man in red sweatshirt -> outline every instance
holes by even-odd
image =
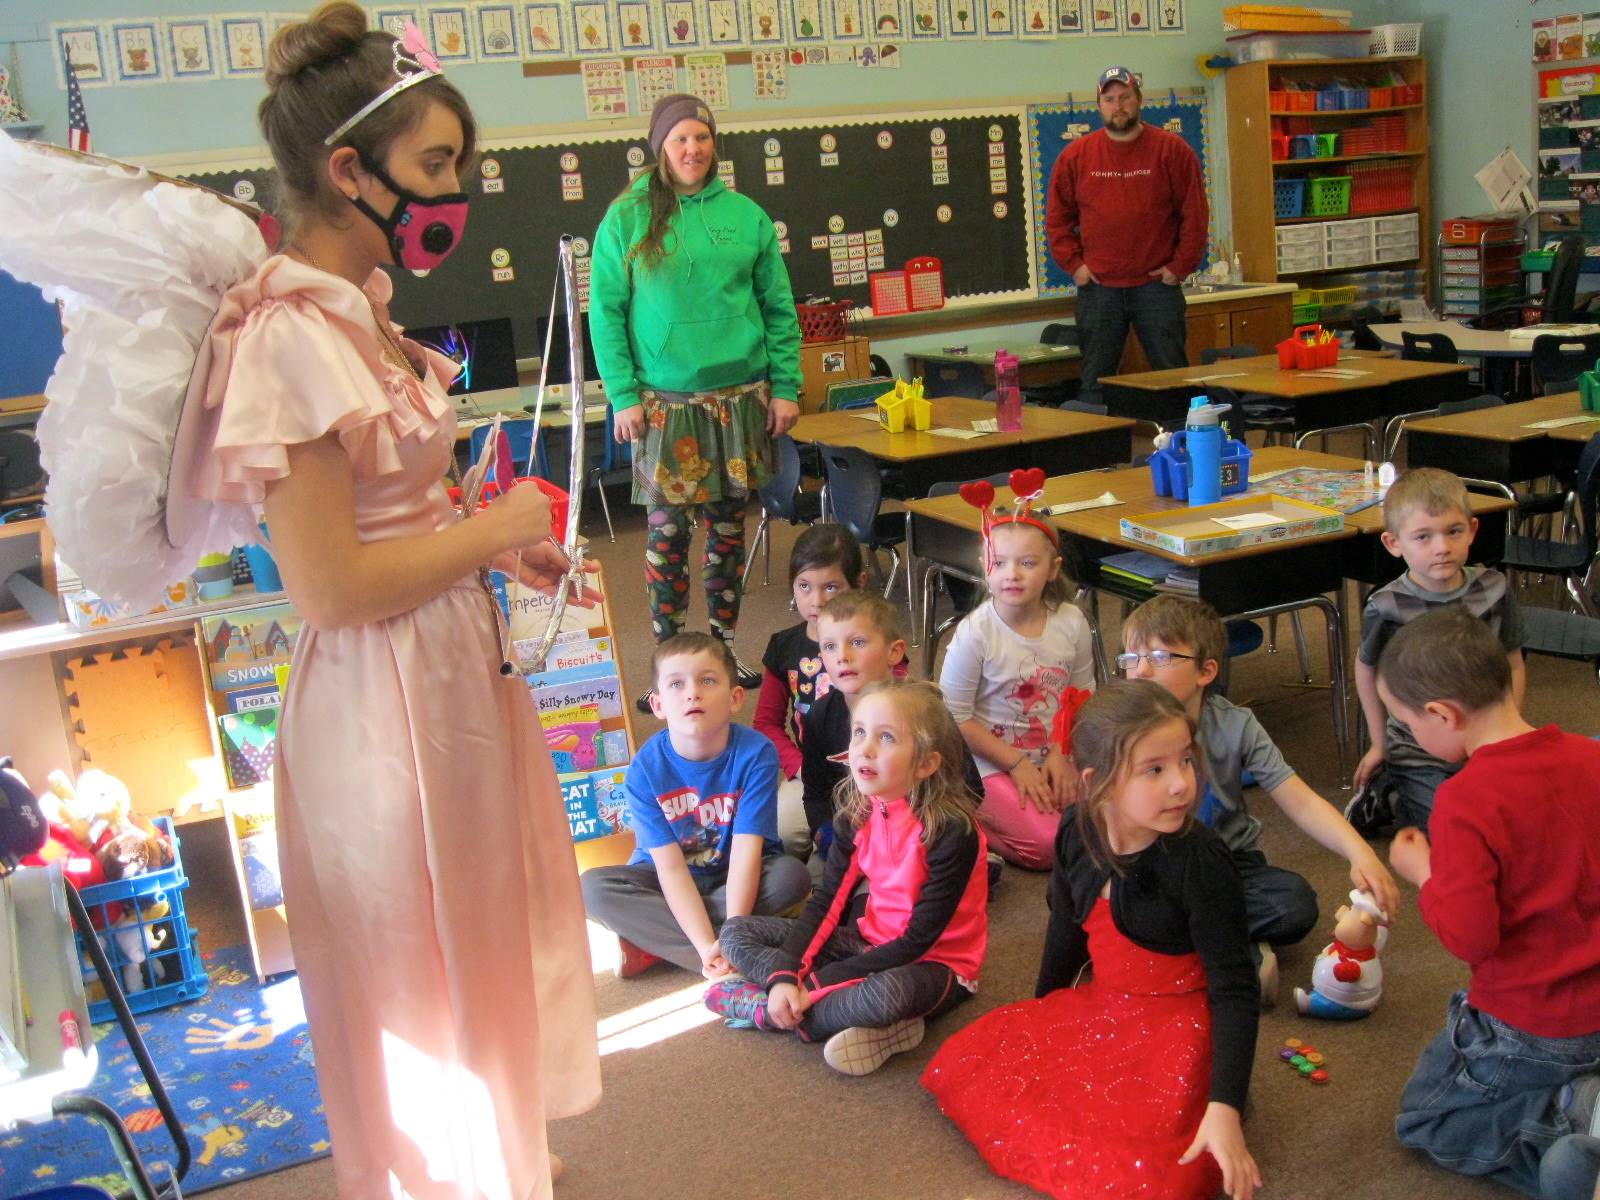
[[[1209,212],[1203,173],[1194,151],[1177,135],[1140,122],[1142,94],[1137,80],[1128,68],[1114,65],[1099,75],[1097,95],[1104,128],[1072,142],[1056,159],[1049,187],[1046,227],[1053,256],[1077,286],[1077,320],[1083,355],[1079,400],[1101,403],[1099,378],[1117,370],[1130,323],[1154,369],[1187,366],[1185,304],[1181,282],[1199,266],[1207,239]]]

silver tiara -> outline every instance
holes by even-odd
[[[393,39],[393,72],[398,77],[392,85],[371,100],[324,139],[324,146],[332,146],[369,115],[393,98],[413,86],[434,77],[443,75],[443,68],[414,22],[407,20],[402,36]]]

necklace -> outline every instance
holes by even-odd
[[[372,313],[380,341],[380,354],[385,361],[415,379],[422,379],[422,374],[403,351],[394,336],[386,318],[379,310],[375,302],[368,295],[367,300]],[[308,251],[300,247],[293,247],[293,252],[300,256],[307,264],[318,270],[332,274]]]

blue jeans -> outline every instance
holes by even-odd
[[[1539,1178],[1540,1194],[1543,1200],[1592,1200],[1600,1183],[1600,1138],[1577,1133],[1558,1140],[1541,1160]]]
[[[1395,819],[1399,827],[1415,826],[1427,834],[1437,788],[1455,773],[1457,766],[1406,763],[1396,764],[1385,763],[1383,769],[1396,791]]]
[[[1157,281],[1133,287],[1112,287],[1090,282],[1077,289],[1076,318],[1082,352],[1079,400],[1103,404],[1099,378],[1116,373],[1131,324],[1153,370],[1188,366],[1186,304],[1181,288]]]
[[[1426,1047],[1403,1093],[1395,1127],[1401,1144],[1427,1152],[1439,1165],[1461,1174],[1487,1176],[1530,1195],[1539,1195],[1540,1162],[1553,1143],[1575,1131],[1559,1105],[1560,1088],[1580,1076],[1600,1071],[1600,1032],[1569,1038],[1544,1038],[1523,1032],[1471,1006],[1462,991],[1452,997],[1445,1028]]]

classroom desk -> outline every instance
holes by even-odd
[[[1348,379],[1320,375],[1315,372],[1279,369],[1275,354],[1130,375],[1104,377],[1101,381],[1105,400],[1111,414],[1155,421],[1168,425],[1180,422],[1192,396],[1200,394],[1209,381],[1243,394],[1271,397],[1294,405],[1296,427],[1302,430],[1373,421],[1393,414],[1434,407],[1442,400],[1464,395],[1468,367],[1461,364],[1436,364],[1395,359],[1384,352],[1344,351],[1336,369],[1366,371],[1367,375]]]
[[[1137,602],[1145,598],[1099,576],[1098,560],[1128,550],[1140,550],[1198,569],[1199,594],[1225,617],[1251,619],[1307,605],[1318,608],[1326,619],[1332,688],[1332,707],[1342,781],[1346,778],[1349,744],[1346,655],[1346,578],[1377,585],[1397,575],[1401,563],[1387,554],[1376,534],[1382,531],[1382,508],[1372,507],[1350,515],[1337,533],[1280,544],[1265,544],[1198,558],[1179,556],[1121,538],[1119,524],[1124,516],[1183,506],[1181,502],[1155,496],[1149,469],[1141,467],[1090,471],[1047,479],[1042,502],[1052,504],[1090,499],[1110,490],[1122,504],[1050,517],[1061,533],[1065,572],[1090,592],[1089,615],[1100,655],[1097,601],[1101,591]],[[981,550],[979,513],[956,496],[907,501],[909,578],[918,581],[928,563],[972,572]],[[1281,446],[1257,450],[1251,466],[1259,474],[1298,465],[1360,472],[1361,461]],[[1505,513],[1514,506],[1501,497],[1474,495],[1471,503],[1481,522],[1475,557],[1496,562],[1503,550]],[[925,636],[931,620],[930,593],[913,616],[919,636]],[[1010,502],[1009,489],[997,489],[997,504]]]
[[[897,466],[903,474],[907,496],[924,496],[935,482],[971,479],[1020,467],[1040,466],[1050,473],[1127,461],[1131,456],[1133,420],[1024,405],[1020,432],[998,432],[971,439],[946,438],[927,431],[888,433],[871,417],[872,409],[854,409],[802,415],[788,433],[797,443],[854,447],[865,451],[881,464]],[[995,418],[995,403],[962,397],[942,397],[932,400],[933,426],[970,429],[972,420]]]
[[[1552,475],[1564,479],[1577,458],[1564,450],[1565,446],[1585,444],[1600,428],[1600,414],[1595,414],[1596,421],[1550,429],[1531,428],[1538,421],[1582,415],[1578,393],[1570,392],[1468,412],[1422,418],[1405,422],[1406,465],[1440,467],[1462,475],[1513,484]]]
[[[1475,358],[1495,358],[1526,359],[1532,355],[1532,339],[1511,339],[1506,330],[1489,330],[1473,328],[1456,319],[1375,323],[1368,326],[1369,331],[1388,348],[1399,350],[1403,348],[1402,333],[1423,334],[1442,334],[1450,338],[1459,354]]]
[[[1016,339],[971,341],[954,334],[939,343],[923,343],[902,348],[910,377],[921,377],[936,389],[941,366],[965,364],[979,366],[989,387],[994,387],[994,356],[999,349],[1006,349],[1017,357],[1019,386],[1025,387],[1046,385],[1078,378],[1080,373],[1081,351],[1076,345],[1052,345],[1020,341]],[[949,345],[966,345],[965,351],[950,351],[943,348]]]

